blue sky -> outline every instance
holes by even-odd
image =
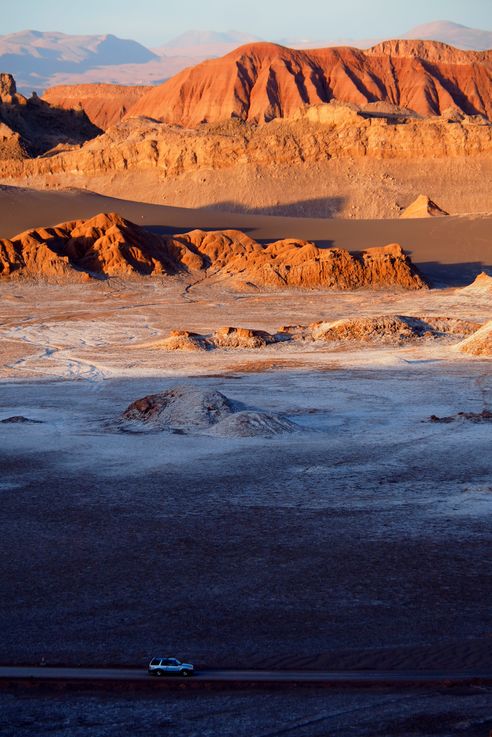
[[[213,30],[240,30],[271,40],[287,37],[322,39],[353,38],[398,35],[416,25],[434,20],[444,19],[488,30],[492,30],[492,0],[248,0],[244,3],[240,0],[84,0],[72,2],[68,0],[20,0],[6,3],[2,10],[1,34],[29,28],[42,31],[53,30],[79,34],[110,33],[123,37],[135,39],[147,45],[156,45],[186,30],[192,29]]]

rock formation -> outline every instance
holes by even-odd
[[[17,93],[15,81],[10,74],[0,74],[0,158],[5,159],[18,159],[28,155],[35,156],[44,153],[61,143],[71,145],[79,145],[98,135],[101,131],[90,122],[83,111],[64,110],[53,107],[34,94],[28,99]]]
[[[492,357],[492,321],[488,321],[487,323],[473,334],[458,345],[458,348],[461,352],[480,357],[487,358]]]
[[[480,327],[480,323],[451,317],[415,317],[395,315],[384,315],[373,317],[347,318],[331,322],[325,321],[315,323],[309,326],[299,325],[281,327],[274,335],[260,330],[227,327],[218,329],[213,335],[192,333],[185,330],[172,331],[168,338],[153,345],[168,350],[244,349],[253,350],[263,349],[269,345],[294,341],[310,342],[315,341],[347,341],[371,344],[375,343],[394,344],[398,345],[422,339],[457,340],[474,334]]]
[[[0,423],[5,424],[43,424],[41,420],[37,420],[20,415],[12,416],[0,420]]]
[[[349,49],[294,51],[267,43],[245,47],[237,53],[192,69],[145,93],[131,106],[130,92],[114,86],[84,86],[82,90],[67,87],[50,90],[47,97],[63,106],[82,104],[100,125],[110,126],[106,133],[79,147],[80,137],[53,135],[51,124],[46,139],[26,135],[6,120],[7,129],[0,129],[0,182],[23,186],[27,178],[35,188],[69,186],[86,188],[119,197],[127,197],[130,179],[134,199],[188,207],[217,206],[225,210],[259,210],[263,213],[328,217],[398,217],[400,202],[408,203],[416,192],[429,192],[454,213],[487,210],[492,192],[492,125],[482,114],[490,105],[490,52],[462,52],[443,45],[395,42],[365,52]],[[151,96],[165,95],[162,110],[141,107]],[[204,117],[211,122],[192,128],[173,125],[199,123]],[[81,112],[57,109],[57,114],[80,116]],[[26,160],[25,155],[48,152],[44,157]],[[114,125],[124,108],[128,110],[126,119]],[[271,119],[267,125],[257,125],[255,121]],[[131,88],[132,99],[141,93]],[[172,123],[158,123],[156,116]]]
[[[450,215],[441,208],[426,195],[419,195],[416,200],[407,207],[401,214],[401,218],[408,219],[417,218],[438,217]]]
[[[166,391],[147,396],[132,403],[123,413],[116,424],[119,429],[128,432],[167,431],[187,434],[192,433],[209,434],[224,437],[267,437],[300,430],[297,425],[280,415],[245,409],[237,403],[232,402],[220,392],[203,390],[191,385],[177,385]]]
[[[214,346],[220,348],[242,348],[251,349],[262,348],[271,343],[275,342],[275,337],[264,331],[233,327],[221,327],[214,334],[212,340]]]
[[[205,336],[185,330],[173,330],[168,337],[154,347],[163,348],[172,351],[186,351],[191,352],[204,351],[211,347],[211,344]]]
[[[14,160],[21,161],[28,156],[25,143],[20,134],[4,123],[0,122],[0,160]]]
[[[291,239],[282,240],[263,246],[238,230],[204,232],[199,230],[173,236],[158,236],[114,214],[99,214],[89,220],[64,223],[53,227],[29,230],[9,240],[0,240],[0,276],[53,277],[86,274],[101,276],[157,275],[184,276],[199,272],[209,279],[227,281],[234,287],[240,289],[252,284],[259,287],[282,288],[288,287],[350,289],[365,287],[401,287],[407,289],[420,289],[426,286],[410,260],[399,245],[370,248],[356,255],[340,248],[320,248],[313,243]],[[266,340],[267,334],[247,334],[243,331],[227,328],[215,337],[224,343],[231,342]]]
[[[410,193],[425,185],[419,183],[430,161],[456,212],[460,207],[486,208],[492,194],[489,175],[492,147],[492,126],[471,118],[451,124],[437,117],[424,120],[406,118],[404,123],[392,124],[387,118],[363,117],[354,111],[329,104],[315,110],[315,119],[311,120],[309,110],[295,120],[275,121],[261,127],[230,120],[227,124],[204,126],[199,130],[186,130],[149,120],[133,119],[123,122],[76,150],[67,150],[39,159],[0,161],[0,181],[23,185],[27,177],[38,186],[84,186],[118,196],[127,196],[130,176],[135,199],[161,202],[160,192],[164,188],[172,203],[195,207],[201,204],[219,203],[223,209],[233,209],[244,200],[252,207],[264,208],[266,199],[272,201],[272,193],[278,193],[277,205],[296,202],[296,214],[313,214],[302,201],[325,199],[327,203],[339,200],[345,216],[353,216],[350,200],[356,199],[363,210],[358,216],[376,217],[396,215],[401,186]],[[460,176],[467,195],[457,198],[453,176]],[[234,202],[224,202],[231,194],[234,187]],[[356,161],[357,178],[352,172]],[[289,204],[285,214],[293,213]]]
[[[492,119],[492,51],[476,52],[459,50],[442,43],[406,40],[384,42],[366,51],[345,47],[299,51],[268,43],[247,44],[218,59],[212,59],[185,70],[141,97],[129,114],[146,116],[187,127],[234,118],[262,123],[280,117],[289,117],[307,104],[325,103],[334,98],[344,102],[363,104],[380,100],[407,108],[425,116],[436,115],[453,105],[469,115],[480,114]]]
[[[17,93],[16,83],[12,75],[5,73],[0,73],[0,103],[8,105],[19,104],[25,104],[25,98]]]
[[[461,292],[472,295],[483,296],[492,296],[492,276],[482,271],[476,278],[473,283],[461,289]]]
[[[479,413],[473,412],[460,412],[455,415],[440,417],[433,415],[428,420],[433,423],[437,423],[448,424],[457,421],[469,421],[475,423],[488,422],[492,422],[492,411],[486,409]]]
[[[441,338],[445,336],[463,336],[472,334],[477,328],[477,323],[452,318],[432,317],[423,318],[395,315],[383,315],[374,317],[349,318],[330,322],[315,323],[312,327],[312,336],[315,340],[332,341],[350,341],[367,343],[402,344],[410,342],[423,338]]]
[[[65,109],[82,109],[92,123],[100,129],[104,130],[117,123],[128,113],[142,95],[151,90],[152,86],[134,86],[103,84],[82,84],[78,85],[60,85],[49,88],[43,93],[43,99],[52,106]]]
[[[192,386],[178,385],[166,391],[156,394],[147,396],[132,403],[123,413],[121,419],[124,429],[133,431],[154,429],[185,430],[195,429],[196,430],[205,429],[231,414],[233,410],[232,404],[221,392],[211,391],[204,391]]]
[[[180,249],[174,249],[172,243],[166,249],[166,241],[114,214],[106,215],[102,214],[85,221],[74,221],[47,228],[29,230],[9,240],[0,240],[0,274],[7,276],[54,277],[73,275],[81,272],[109,276],[129,276],[135,274],[175,274],[179,266]]]

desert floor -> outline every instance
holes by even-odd
[[[481,410],[492,402],[491,362],[463,356],[450,341],[424,340],[413,346],[371,346],[349,349],[338,344],[276,344],[260,350],[220,350],[196,353],[166,352],[158,343],[173,327],[209,331],[225,323],[273,330],[281,325],[362,314],[454,315],[483,321],[492,317],[490,299],[456,289],[404,292],[234,294],[214,285],[168,283],[148,278],[124,284],[115,280],[68,286],[4,283],[1,288],[2,382],[0,386],[0,419],[21,414],[44,424],[0,424],[2,591],[0,610],[2,662],[47,661],[77,663],[145,663],[150,654],[163,649],[204,664],[328,667],[460,667],[489,664],[492,654],[490,615],[492,538],[488,521],[492,503],[490,428],[487,423],[431,424],[428,416]],[[178,383],[213,388],[252,407],[283,413],[303,427],[301,432],[269,439],[119,432],[113,422],[132,400]]]
[[[0,694],[0,731],[6,737],[30,737],[41,732],[58,737],[84,737],[89,734],[101,737],[137,737],[151,733],[176,735],[182,737],[274,737],[293,734],[299,737],[441,737],[483,737],[491,729],[490,693],[474,689],[443,688],[439,690],[421,690],[395,693],[387,692],[338,692],[327,689],[293,689],[281,692],[160,692],[157,696],[78,693],[63,694],[22,692]]]

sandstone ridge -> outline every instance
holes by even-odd
[[[197,273],[211,280],[227,282],[235,289],[248,289],[255,287],[285,288],[290,287],[343,289],[397,287],[408,289],[420,289],[427,286],[399,244],[376,247],[354,254],[340,248],[320,248],[312,242],[292,239],[282,240],[263,246],[238,230],[212,231],[194,230],[188,233],[171,236],[161,236],[148,231],[114,213],[98,215],[88,220],[68,222],[52,227],[29,230],[9,240],[0,240],[0,275],[7,277],[98,277],[150,275],[186,277]],[[226,334],[219,336],[221,340],[238,339],[237,335]]]
[[[471,159],[479,166],[482,160],[488,160],[492,151],[492,125],[468,116],[453,124],[439,117],[422,120],[405,117],[396,125],[386,116],[362,117],[356,108],[331,103],[301,110],[291,121],[277,120],[261,127],[233,120],[223,124],[204,126],[199,130],[186,130],[147,119],[129,119],[120,123],[76,150],[69,150],[47,157],[21,161],[0,161],[0,176],[4,181],[37,177],[75,183],[86,177],[126,175],[130,172],[172,180],[187,174],[205,178],[212,172],[230,172],[237,179],[247,171],[256,179],[283,176],[283,168],[334,165],[348,166],[353,159],[389,162],[436,161],[436,166]]]

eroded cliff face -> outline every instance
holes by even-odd
[[[421,120],[406,118],[396,123],[390,118],[366,118],[351,110],[340,112],[337,106],[326,105],[326,112],[317,107],[290,121],[276,120],[267,125],[257,126],[232,121],[227,124],[204,126],[197,130],[188,130],[143,119],[132,119],[125,121],[80,148],[26,162],[0,162],[0,178],[5,179],[27,176],[78,173],[92,176],[119,172],[156,170],[160,176],[173,177],[192,171],[229,169],[246,164],[270,169],[284,165],[294,166],[303,163],[318,163],[333,159],[424,160],[490,155],[492,151],[492,125],[471,117],[453,123],[441,118]],[[331,110],[338,110],[334,120]]]
[[[14,78],[8,74],[0,74],[0,160],[20,160],[25,157],[41,155],[59,144],[79,145],[99,134],[102,131],[90,122],[83,110],[63,110],[52,106],[34,94],[31,98],[27,98],[17,92]]]
[[[259,123],[277,118],[288,118],[307,105],[326,103],[333,99],[360,105],[382,101],[410,109],[423,116],[438,115],[452,106],[469,115],[481,114],[492,120],[492,51],[480,52],[464,51],[433,41],[388,41],[366,51],[345,47],[303,51],[290,49],[270,43],[256,43],[243,46],[221,58],[209,60],[181,72],[174,77],[143,95],[129,112],[130,116],[147,116],[173,124],[191,127],[235,118]]]
[[[276,120],[261,126],[234,121],[189,130],[150,120],[137,118],[126,120],[84,145],[30,160],[20,155],[0,162],[0,182],[25,186],[26,179],[36,188],[80,187],[121,198],[189,207],[217,207],[221,209],[296,216],[377,218],[399,217],[403,208],[414,200],[418,192],[425,192],[446,211],[453,214],[489,212],[492,193],[492,125],[474,117],[460,116],[456,122],[449,122],[449,115],[421,120],[406,116],[366,117],[357,110],[336,103],[308,108],[290,120]]]
[[[66,109],[82,109],[92,123],[100,129],[104,130],[118,123],[131,109],[143,94],[151,90],[152,86],[133,86],[106,84],[81,84],[77,85],[60,85],[49,88],[43,94],[43,100],[56,107]]]
[[[166,237],[154,234],[122,218],[115,213],[99,215],[86,221],[73,221],[50,228],[41,228],[27,231],[9,240],[0,240],[0,277],[72,277],[78,279],[92,276],[131,276],[135,275],[188,276],[199,273],[202,278],[227,281],[233,287],[239,289],[258,287],[281,288],[287,287],[352,289],[364,287],[401,287],[407,289],[422,289],[425,283],[399,245],[395,244],[379,248],[370,248],[357,255],[339,248],[320,248],[311,242],[289,239],[279,241],[263,246],[239,231],[207,231],[195,230],[185,234]]]

